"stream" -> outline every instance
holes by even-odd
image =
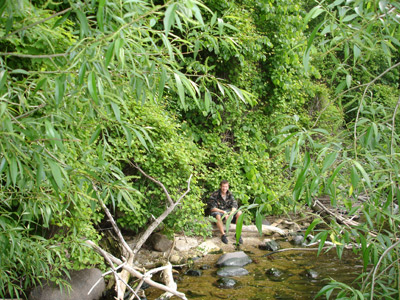
[[[248,275],[233,278],[238,281],[238,287],[227,289],[218,287],[216,283],[220,277],[216,274],[216,262],[222,254],[209,254],[194,261],[193,269],[202,271],[201,276],[192,276],[181,274],[176,279],[179,291],[185,293],[188,299],[200,299],[204,300],[227,299],[245,300],[278,299],[313,299],[320,289],[329,282],[330,278],[349,284],[363,271],[362,266],[355,257],[351,250],[345,250],[341,260],[339,260],[334,249],[316,256],[317,251],[287,251],[264,257],[269,251],[261,250],[254,246],[254,249],[245,252],[254,262],[243,267],[249,271]],[[281,269],[284,273],[283,280],[268,277],[266,271],[271,268]],[[163,292],[149,287],[145,292],[148,300],[156,299]],[[294,247],[288,242],[279,241],[281,249]],[[317,278],[312,278],[305,274],[308,269],[316,272]],[[171,297],[175,300],[180,298]]]

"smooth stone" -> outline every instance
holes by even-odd
[[[261,245],[259,247],[260,249],[265,250],[272,251],[276,251],[280,249],[280,246],[275,240],[265,239]]]
[[[237,276],[241,276],[248,275],[249,273],[246,269],[239,267],[223,267],[217,271],[217,275],[222,277]]]
[[[165,235],[158,233],[153,233],[149,238],[146,243],[147,243],[151,246],[153,250],[161,252],[165,252],[170,250],[172,246],[173,242],[166,237]]]
[[[274,281],[282,281],[286,279],[287,277],[287,276],[284,271],[281,270],[276,268],[271,268],[266,271],[266,272],[267,277],[271,280]]]
[[[202,243],[196,248],[198,250],[204,255],[208,254],[212,252],[216,252],[221,251],[221,248],[217,246],[211,241],[206,241]]]
[[[242,267],[250,263],[252,263],[252,261],[249,256],[242,251],[238,251],[238,252],[227,253],[222,255],[218,260],[216,264],[219,267],[231,266]]]
[[[218,279],[216,283],[215,284],[217,287],[225,289],[233,288],[237,287],[238,283],[239,282],[232,278],[222,277],[223,278]]]

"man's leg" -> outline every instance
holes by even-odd
[[[215,217],[217,221],[217,226],[221,234],[221,241],[226,244],[228,243],[228,240],[225,234],[224,226],[222,221],[221,214],[216,212],[211,214],[211,215]]]

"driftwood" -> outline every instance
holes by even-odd
[[[280,234],[282,236],[286,236],[288,232],[284,230],[274,226],[268,225],[262,225],[262,233],[266,235],[270,235],[271,233],[272,232]],[[252,232],[257,233],[258,231],[257,227],[254,225],[243,225],[242,228],[242,232]],[[230,224],[230,230],[231,228],[234,232],[236,229],[236,224]]]
[[[176,285],[173,281],[172,272],[172,268],[170,264],[160,269],[160,268],[155,269],[143,274],[134,268],[133,264],[135,256],[152,233],[171,212],[175,209],[190,190],[190,183],[192,175],[189,177],[187,189],[175,202],[173,201],[164,185],[160,182],[147,174],[140,168],[135,163],[129,162],[131,166],[137,169],[144,176],[157,184],[163,189],[168,201],[167,207],[163,213],[156,219],[152,223],[141,236],[133,249],[127,244],[113,217],[99,195],[96,185],[93,182],[93,187],[97,194],[98,200],[111,223],[114,230],[123,249],[124,262],[113,256],[101,248],[91,241],[86,241],[86,243],[93,248],[104,257],[111,267],[111,271],[114,275],[116,283],[117,300],[123,300],[125,294],[126,288],[130,289],[133,295],[132,299],[136,297],[140,299],[137,295],[137,293],[141,285],[145,282],[152,286],[167,292],[170,297],[174,295],[182,299],[186,299],[185,294],[181,293],[176,290]],[[164,271],[164,276],[167,280],[166,286],[153,281],[150,278],[152,273],[158,272],[163,269],[171,270],[169,275],[168,271]],[[141,280],[141,281],[135,292],[128,284],[131,275]],[[117,269],[122,268],[121,272],[117,274]],[[117,267],[114,266],[116,263]]]
[[[177,289],[177,285],[174,281],[172,271],[172,265],[168,262],[163,272],[163,278],[165,285],[169,287],[170,289],[175,290]],[[156,299],[160,300],[166,300],[175,295],[171,294],[173,293],[167,292],[163,294],[158,298]]]

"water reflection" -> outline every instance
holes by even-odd
[[[185,293],[188,299],[202,299],[206,300],[217,299],[249,300],[268,299],[288,299],[292,300],[303,299],[313,299],[320,289],[332,279],[350,284],[362,271],[362,267],[351,251],[344,251],[342,261],[338,259],[334,250],[316,256],[316,252],[310,251],[302,252],[296,251],[277,253],[267,257],[263,257],[266,252],[255,248],[246,252],[254,262],[244,267],[249,271],[249,275],[234,278],[240,283],[234,288],[228,289],[217,288],[216,284],[219,278],[216,274],[217,268],[215,263],[221,254],[209,255],[196,261],[195,268],[197,269],[204,265],[209,265],[213,267],[204,270],[201,277],[181,276],[178,280],[178,290]],[[283,280],[275,280],[266,273],[271,269],[279,269],[285,274]],[[146,293],[149,300],[155,299],[162,293],[150,288]],[[282,249],[292,247],[289,243],[281,242]],[[170,299],[178,299],[176,296]]]

